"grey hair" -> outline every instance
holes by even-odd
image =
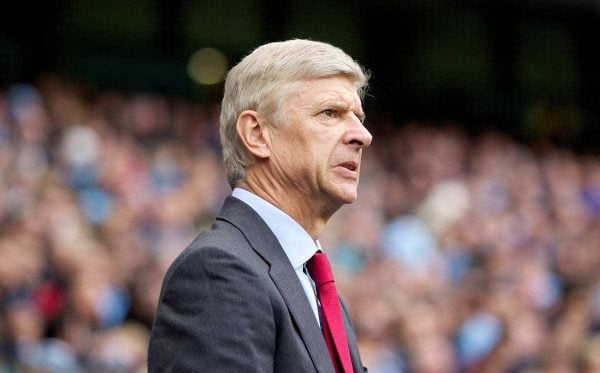
[[[363,100],[370,74],[342,50],[327,43],[300,39],[287,40],[289,41],[267,43],[257,48],[229,71],[226,78],[220,116],[220,136],[223,153],[224,166],[229,184],[234,187],[238,181],[245,178],[245,170],[254,162],[238,136],[236,126],[239,115],[246,110],[254,110],[261,113],[271,123],[276,117],[281,120],[281,109],[289,97],[294,93],[298,82],[341,75],[346,76],[354,82],[359,97]]]

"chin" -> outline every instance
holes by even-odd
[[[350,204],[355,202],[357,198],[357,192],[356,188],[352,188],[354,189],[342,190],[335,191],[338,192],[334,194],[332,199],[339,202],[340,205],[346,204]]]
[[[338,209],[345,204],[350,204],[356,201],[358,193],[358,184],[356,181],[342,180],[329,180],[321,186],[321,193]]]

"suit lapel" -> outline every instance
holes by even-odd
[[[262,219],[253,209],[243,202],[233,197],[228,197],[225,201],[218,219],[227,221],[234,225],[242,232],[253,248],[270,266],[269,274],[283,298],[293,319],[297,325],[301,337],[318,372],[330,372],[334,371],[323,336],[305,293],[289,260],[273,233]]]
[[[294,272],[294,277],[290,277],[288,269],[281,266],[272,266],[270,274],[284,299],[292,316],[296,323],[303,340],[308,351],[318,372],[333,372],[333,368],[329,354],[320,328],[311,309],[305,294]],[[287,265],[291,268],[291,264]]]

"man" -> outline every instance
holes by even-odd
[[[326,43],[299,39],[263,45],[252,52],[228,73],[221,110],[220,132],[228,181],[234,189],[210,230],[202,233],[174,262],[165,277],[149,346],[149,371],[157,372],[364,372],[349,318],[336,293],[334,283],[327,279],[328,263],[321,251],[318,239],[330,217],[343,205],[356,200],[362,149],[371,144],[372,136],[363,125],[364,117],[361,100],[368,78],[362,68],[341,50]]]

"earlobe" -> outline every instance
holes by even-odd
[[[268,143],[268,134],[266,130],[265,124],[256,111],[250,110],[246,110],[239,115],[236,125],[237,134],[249,152],[258,158],[268,158],[270,154]]]

